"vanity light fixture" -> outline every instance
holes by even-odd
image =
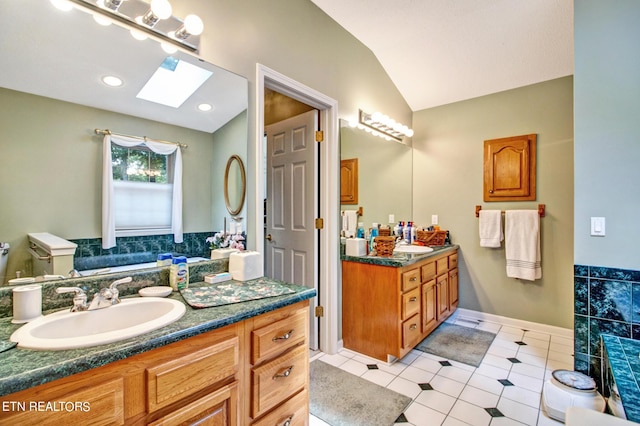
[[[372,133],[373,135],[382,137],[388,140],[395,140],[399,142],[402,142],[403,137],[412,137],[414,133],[409,127],[398,122],[379,112],[375,112],[371,114],[359,110],[358,122],[350,122],[350,126],[360,128]]]
[[[58,9],[62,11],[70,11],[73,7],[73,6],[69,1],[65,0],[50,0],[53,5]]]
[[[200,36],[204,29],[204,24],[198,16],[191,14],[186,16],[183,20],[173,15],[173,10],[169,0],[154,0],[150,2],[143,0],[50,0],[54,2],[64,2],[97,16],[105,17],[109,20],[124,26],[130,30],[138,40],[150,37],[161,43],[168,43],[191,52],[198,52]],[[141,37],[142,33],[146,37]]]

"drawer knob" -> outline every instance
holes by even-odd
[[[282,426],[290,426],[292,424],[292,420],[294,416],[293,414],[287,418],[281,425]]]
[[[409,281],[413,281],[412,282],[417,280],[417,278],[418,277],[414,276],[410,278]]]
[[[276,380],[280,378],[285,378],[289,376],[294,366],[293,365],[285,369],[280,373],[275,374],[272,378],[274,380]]]
[[[294,331],[294,329],[292,329],[290,330],[281,336],[276,336],[271,340],[275,342],[281,340],[288,340],[291,336]]]
[[[408,300],[411,302],[415,302],[417,301],[417,297],[412,297]]]
[[[412,324],[409,328],[411,329],[409,330],[413,330],[417,329],[417,324]]]

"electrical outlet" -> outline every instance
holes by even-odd
[[[438,215],[432,215],[431,220],[431,224],[434,225],[438,225]]]

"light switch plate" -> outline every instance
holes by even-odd
[[[432,215],[431,222],[432,225],[437,225],[438,223],[438,215]]]
[[[389,214],[388,217],[388,223],[390,224],[395,223],[395,215],[393,214]]]
[[[591,217],[591,236],[604,236],[606,235],[605,226],[606,220],[605,222],[605,217]]]

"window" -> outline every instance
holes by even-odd
[[[151,235],[156,234],[171,233],[172,196],[173,190],[173,175],[174,153],[169,156],[155,153],[145,146],[125,147],[112,144],[112,163],[114,198],[115,228],[117,236]]]

